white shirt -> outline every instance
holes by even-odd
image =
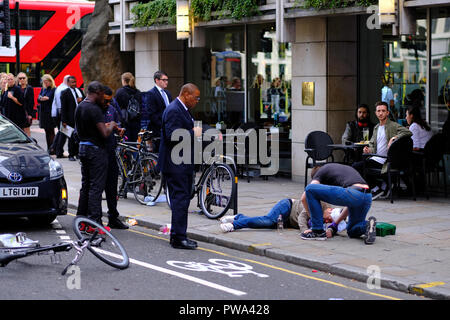
[[[56,88],[54,95],[54,99],[52,105],[52,109],[51,113],[52,117],[57,117],[57,113],[60,112],[61,106],[61,92],[69,87],[64,83],[62,84]]]
[[[424,148],[427,142],[431,139],[432,135],[433,135],[432,130],[428,131],[424,129],[418,124],[414,122],[414,123],[410,125],[409,130],[412,132],[413,148]]]
[[[188,109],[182,101],[177,97],[178,100],[182,105],[185,109],[187,112],[188,110]],[[194,123],[194,120],[191,116],[191,118]]]
[[[75,100],[75,104],[78,105],[78,103],[77,98],[81,98],[82,96],[82,95],[78,88],[74,88],[72,89],[71,87],[71,92]]]
[[[384,125],[378,127],[377,136],[377,148],[376,152],[378,155],[387,156],[388,147],[388,143],[385,132],[385,126]],[[387,159],[375,156],[371,158],[371,159],[378,162],[378,163],[383,164],[385,163]]]
[[[393,100],[394,100],[394,98],[393,94],[392,89],[387,86],[385,86],[382,88],[382,92],[381,95],[382,95],[381,99],[384,103],[385,101],[390,107],[390,101]]]

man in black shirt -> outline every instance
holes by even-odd
[[[97,81],[92,81],[87,88],[87,98],[77,106],[75,113],[75,126],[80,140],[79,153],[81,164],[82,183],[79,200],[77,215],[87,216],[95,221],[101,223],[102,211],[101,204],[102,198],[101,198],[105,185],[108,162],[106,150],[106,140],[117,126],[114,120],[105,125],[105,119],[103,111],[105,87]],[[88,229],[87,232],[93,232]]]
[[[345,165],[334,163],[328,163],[321,167],[315,167],[311,172],[312,181],[305,190],[302,200],[305,208],[308,208],[311,218],[312,228],[306,231],[301,234],[302,239],[309,240],[326,240],[326,233],[323,229],[323,218],[322,207],[320,201],[339,206],[344,206],[348,208],[349,218],[347,228],[347,233],[350,238],[357,238],[365,234],[365,244],[374,244],[376,236],[376,218],[370,217],[367,222],[365,218],[371,206],[372,198],[369,187],[366,182],[354,168]]]

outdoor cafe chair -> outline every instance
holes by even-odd
[[[333,151],[333,147],[329,146],[333,144],[332,138],[325,132],[321,131],[312,131],[306,136],[305,143],[305,151],[307,155],[305,163],[305,187],[306,189],[308,178],[308,169],[312,169],[316,166],[322,165],[328,162],[334,162]]]
[[[411,137],[403,137],[394,141],[389,148],[386,156],[375,154],[363,154],[363,157],[377,156],[379,157],[386,158],[387,170],[386,174],[387,176],[387,191],[390,196],[390,202],[393,203],[393,193],[394,181],[398,190],[399,189],[400,181],[400,177],[404,177],[405,181],[409,181],[412,189],[413,199],[416,200],[415,185],[413,174],[414,169],[413,168],[412,160],[413,142]],[[382,169],[380,168],[369,168],[364,165],[364,178],[368,175],[372,175],[380,177]]]

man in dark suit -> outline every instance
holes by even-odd
[[[183,249],[197,249],[197,243],[187,238],[186,234],[188,215],[188,210],[191,198],[191,191],[193,180],[194,168],[193,155],[194,137],[199,137],[202,133],[201,127],[194,127],[194,121],[189,111],[195,107],[200,99],[200,92],[197,86],[189,83],[182,87],[179,95],[164,111],[162,117],[161,143],[158,164],[161,171],[167,184],[168,192],[171,202],[172,217],[171,224],[170,243],[172,247]],[[172,155],[172,151],[176,145],[179,154]],[[179,156],[183,161],[178,161],[174,158]],[[182,137],[177,140],[175,139],[181,133]],[[190,159],[183,158],[190,154]],[[179,148],[180,142],[184,148]]]
[[[61,92],[61,118],[62,126],[67,127],[67,125],[73,128],[75,127],[75,110],[78,104],[84,99],[84,95],[81,90],[77,89],[77,79],[73,76],[68,77],[68,88]],[[69,159],[71,161],[76,161],[75,157],[78,156],[78,145],[75,140],[73,134],[69,139],[68,143]],[[62,135],[61,144],[63,147],[67,138],[66,135]]]
[[[168,85],[168,78],[167,74],[161,71],[157,71],[154,75],[155,87],[148,91],[149,96],[148,101],[149,107],[150,121],[148,129],[152,131],[154,136],[159,137],[161,133],[161,129],[162,115],[167,106],[172,102],[172,97],[169,91],[166,89]],[[158,152],[159,148],[159,142],[156,142],[156,144],[154,152]]]

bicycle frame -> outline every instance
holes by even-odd
[[[127,197],[127,191],[129,186],[132,186],[141,180],[135,178],[136,176],[137,164],[139,163],[140,159],[146,156],[153,156],[158,158],[158,155],[154,153],[148,151],[146,143],[149,140],[153,142],[160,138],[155,138],[151,137],[151,132],[146,131],[139,134],[141,142],[128,142],[118,141],[117,147],[115,151],[116,155],[116,159],[119,169],[120,173],[124,179],[120,188],[119,194],[123,192],[124,199]],[[136,154],[136,156],[132,157],[131,164],[131,169],[127,171],[121,154],[123,151],[127,151]]]

